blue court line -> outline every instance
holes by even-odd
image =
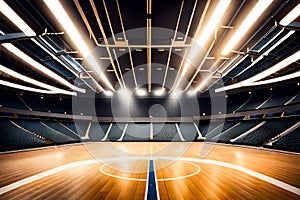
[[[157,200],[159,199],[158,195],[156,179],[154,164],[154,162],[153,160],[149,160],[149,164],[148,179],[148,183],[147,188],[148,186],[147,193],[147,200]]]

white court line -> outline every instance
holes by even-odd
[[[8,185],[0,188],[0,195],[1,195],[7,192],[22,186],[32,182],[46,177],[61,171],[67,169],[78,166],[93,164],[99,163],[95,160],[84,160],[86,161],[81,161],[75,162],[60,166],[61,167],[54,168],[50,170],[34,175],[24,179],[18,181]]]
[[[146,182],[145,193],[144,200],[147,200],[148,192],[149,177],[150,165],[150,161],[148,161],[148,166],[147,177]]]
[[[156,173],[155,163],[153,159],[153,171],[155,180],[156,188],[156,194],[157,200],[160,200],[160,198],[158,186],[158,181]]]
[[[108,176],[114,177],[115,178],[127,180],[134,181],[142,181],[147,182],[146,186],[147,184],[148,186],[148,177],[149,173],[148,174],[147,172],[147,177],[146,179],[138,178],[133,178],[121,176],[116,175],[112,174],[109,173],[102,169],[105,167],[109,165],[110,163],[109,164],[105,164],[100,167],[100,172]],[[158,182],[165,181],[171,181],[178,180],[186,178],[191,177],[199,173],[201,170],[199,166],[193,162],[190,162],[188,163],[196,167],[197,169],[196,171],[190,174],[189,174],[182,176],[167,178],[165,178],[157,179]],[[148,166],[148,172],[149,172],[149,164]],[[146,192],[147,194],[147,189]]]
[[[248,169],[243,167],[228,163],[220,161],[205,159],[192,158],[184,157],[180,158],[168,157],[161,157],[157,156],[153,157],[147,156],[137,156],[133,157],[118,157],[102,159],[101,161],[93,160],[88,160],[75,162],[64,165],[35,175],[29,177],[8,185],[0,188],[0,195],[29,183],[40,179],[61,171],[67,169],[78,166],[93,164],[100,163],[115,161],[128,160],[126,161],[133,160],[145,160],[149,159],[156,160],[174,160],[174,159],[199,163],[211,164],[228,168],[237,170],[264,181],[291,192],[295,194],[300,195],[300,189],[294,186],[288,184],[279,180],[275,179],[265,175]]]

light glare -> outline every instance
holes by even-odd
[[[235,33],[231,38],[221,53],[222,55],[226,55],[230,53],[231,51],[241,39],[247,32],[256,21],[261,15],[268,7],[273,1],[274,0],[260,0],[253,8],[244,20]]]
[[[289,13],[278,23],[284,26],[287,26],[288,25],[296,19],[300,14],[300,2],[296,7],[289,12]]]
[[[155,90],[154,93],[155,96],[160,96],[164,95],[165,91],[164,87],[163,89],[162,87],[161,89]]]
[[[61,4],[58,0],[44,0],[45,3],[56,18],[63,27],[68,34],[70,36],[74,43],[81,52],[84,57],[86,58],[90,55],[90,51],[88,47],[81,36],[77,29],[68,15],[65,11]]]
[[[201,35],[197,40],[197,44],[198,43],[201,45],[199,46],[204,46],[204,45],[209,38],[212,34],[215,29],[221,20],[231,1],[232,0],[220,0],[220,1],[214,11],[208,22],[205,27],[204,30]]]
[[[146,90],[142,89],[137,89],[136,92],[137,95],[140,96],[146,96],[147,93]]]
[[[35,36],[36,34],[16,13],[2,0],[0,0],[0,9],[1,13],[2,13],[10,20],[21,30],[28,36]]]

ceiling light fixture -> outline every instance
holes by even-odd
[[[220,0],[212,15],[209,20],[199,38],[197,39],[197,43],[200,44],[201,47],[203,47],[206,42],[210,37],[214,31],[221,20],[231,1],[232,0]]]
[[[161,88],[154,91],[154,93],[155,96],[160,96],[164,95],[165,91],[165,89],[163,88]]]
[[[74,43],[81,52],[84,57],[86,58],[90,55],[90,51],[88,47],[81,36],[74,24],[70,18],[65,11],[61,4],[58,0],[44,0],[45,3],[53,14],[69,35],[73,41]]]
[[[74,45],[75,44],[82,54],[86,60],[88,57],[88,63],[96,69],[100,77],[111,90],[115,91],[114,89],[103,72],[101,72],[99,68],[95,67],[98,65],[95,59],[91,56],[90,57],[91,53],[90,50],[87,45],[84,41],[79,32],[70,18],[59,1],[60,0],[44,0],[45,3],[56,18],[58,21],[63,27],[67,33],[73,41]],[[99,88],[103,91],[103,87]]]
[[[104,94],[107,96],[113,96],[113,92],[109,91],[104,91]]]
[[[251,68],[266,56],[273,50],[282,43],[293,34],[295,33],[295,31],[291,31],[289,32],[279,40],[272,46],[266,51],[252,62],[252,63],[237,74],[236,76],[238,76],[245,72],[246,71]]]
[[[278,71],[286,67],[300,59],[300,50],[278,63],[264,71],[252,77],[238,83],[227,86],[220,88],[219,88],[214,91],[219,92],[234,89],[251,85],[252,84],[257,81],[261,80]]]
[[[51,77],[61,83],[72,89],[82,93],[85,93],[85,89],[79,88],[75,86],[60,76],[53,72],[49,69],[45,67],[38,62],[33,59],[19,49],[13,45],[9,43],[5,43],[1,45],[3,46],[12,53],[36,69],[40,71],[50,77]]]
[[[50,90],[44,90],[30,87],[17,84],[2,80],[0,80],[0,85],[5,85],[3,86],[11,87],[17,89],[26,90],[26,91],[42,93],[47,94],[56,94],[59,92]],[[71,95],[75,96],[78,94],[75,92],[70,92],[66,95]]]
[[[4,43],[3,46],[11,52],[28,63],[34,67],[38,69],[47,75],[57,80],[61,83],[71,88],[72,89],[80,92],[85,93],[85,90],[74,86],[64,79],[58,75],[47,68],[41,65],[28,56],[20,50],[13,45],[8,43]],[[22,31],[28,36],[35,36],[36,34],[23,20],[23,19],[18,16],[10,6],[6,4],[3,0],[0,0],[0,12],[2,13],[10,20]],[[0,32],[2,35],[6,35],[1,31]]]
[[[2,0],[0,0],[0,12],[6,16],[9,19],[21,30],[27,35],[25,36],[35,36],[36,34],[19,16],[11,9],[9,5],[8,5]]]
[[[146,90],[142,89],[138,89],[140,88],[136,89],[136,94],[139,96],[146,96],[147,93]]]
[[[291,10],[279,23],[280,25],[287,26],[297,18],[300,14],[300,2],[296,7]]]
[[[230,53],[231,51],[242,38],[261,15],[269,6],[273,1],[274,0],[261,0],[256,3],[256,4],[252,9],[245,19],[243,20],[242,24],[238,27],[237,31],[233,34],[230,40],[225,47],[221,53],[222,55],[226,55]]]
[[[275,83],[283,81],[288,80],[295,78],[300,77],[300,72],[298,72],[300,71],[296,72],[286,75],[271,79],[260,81],[248,84],[250,85],[248,86],[252,86],[263,85],[268,84]],[[296,84],[299,85],[299,84],[300,83]]]
[[[9,75],[16,78],[26,82],[37,86],[40,87],[53,91],[56,93],[66,94],[70,95],[71,93],[69,91],[58,88],[41,82],[28,77],[18,73],[0,64],[0,71]]]

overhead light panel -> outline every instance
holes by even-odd
[[[46,90],[34,88],[30,87],[17,84],[9,82],[9,81],[0,80],[0,85],[5,85],[3,86],[11,87],[17,89],[25,90],[27,91],[40,93],[49,94],[56,94],[59,92],[51,90]],[[64,94],[76,96],[78,94],[75,92],[69,92],[68,94],[66,93]]]
[[[154,93],[155,96],[161,96],[165,94],[165,89],[163,88],[162,88],[155,90]]]
[[[296,7],[289,12],[279,23],[280,25],[287,26],[297,18],[300,14],[300,2]]]
[[[270,79],[261,81],[259,81],[252,83],[249,84],[250,86],[263,85],[274,83],[277,83],[283,81],[289,80],[295,78],[300,77],[300,72],[296,72],[286,75],[275,78]]]
[[[136,89],[136,94],[139,96],[146,96],[147,93],[146,90],[142,89]]]
[[[9,5],[8,5],[2,0],[0,0],[0,12],[6,16],[9,19],[21,30],[27,35],[25,36],[35,36],[36,34],[19,16],[11,9]]]
[[[12,53],[36,69],[40,71],[50,77],[51,77],[61,83],[72,89],[82,93],[85,93],[85,89],[79,88],[75,86],[63,78],[42,65],[38,62],[33,59],[19,49],[13,45],[9,43],[5,43],[1,45],[3,46]]]
[[[74,24],[64,9],[61,4],[58,0],[44,0],[45,3],[56,18],[58,21],[63,27],[75,44],[85,58],[86,58],[90,55],[90,51],[88,47],[81,36]]]
[[[197,38],[197,43],[202,47],[210,37],[214,31],[221,20],[225,12],[230,4],[231,0],[220,0],[212,15],[206,25],[203,31],[198,39]]]
[[[231,51],[242,38],[256,21],[261,15],[269,6],[273,1],[274,0],[261,0],[256,3],[256,4],[252,9],[245,19],[244,19],[242,23],[234,34],[221,53],[222,55],[226,55],[230,53]]]
[[[251,85],[255,82],[261,80],[278,71],[282,69],[299,60],[300,58],[300,50],[295,53],[278,63],[264,71],[252,77],[238,83],[227,86],[220,88],[219,88],[214,91],[219,92],[234,89],[242,87]],[[268,80],[264,81],[267,82],[268,82]]]
[[[71,92],[66,90],[55,87],[41,82],[28,77],[12,70],[0,64],[0,71],[9,75],[16,78],[26,82],[46,89],[51,90],[56,93],[66,94],[70,95],[71,93]]]
[[[45,3],[56,18],[58,21],[63,27],[67,33],[73,41],[74,45],[75,44],[82,54],[86,60],[89,56],[88,63],[89,61],[90,65],[95,67],[97,63],[93,57],[89,57],[91,53],[90,50],[87,45],[84,41],[79,32],[70,18],[64,9],[59,1],[60,0],[44,0]],[[113,87],[104,74],[98,70],[96,71],[100,73],[98,74],[105,83],[111,90],[115,91]],[[103,90],[102,86],[100,89]]]
[[[104,91],[104,94],[107,96],[113,96],[113,92],[109,91]]]

